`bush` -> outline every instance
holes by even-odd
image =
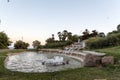
[[[69,45],[73,42],[71,41],[57,41],[52,43],[48,43],[43,47],[46,48],[62,48],[67,45]]]
[[[106,37],[95,37],[88,39],[87,44],[87,48],[90,49],[94,49],[103,48],[111,46],[116,46],[120,45],[120,33],[116,33],[118,34],[112,34]]]

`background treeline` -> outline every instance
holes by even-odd
[[[64,48],[65,46],[73,44],[74,42],[78,42],[78,38],[80,41],[85,40],[86,40],[92,37],[97,37],[97,36],[101,37],[105,37],[105,34],[102,32],[98,33],[98,31],[96,30],[92,30],[92,31],[91,33],[88,29],[84,29],[86,30],[82,32],[82,35],[71,34],[73,33],[66,30],[61,31],[63,32],[59,32],[57,33],[59,41],[58,39],[57,41],[54,37],[54,34],[52,34],[52,36],[50,38],[46,39],[46,44],[42,47],[45,48]]]
[[[64,30],[61,32],[57,32],[58,38],[58,40],[55,39],[54,34],[52,34],[52,36],[46,39],[46,43],[45,45],[41,45],[41,42],[38,40],[33,41],[33,44],[32,44],[34,48],[38,50],[38,49],[43,48],[64,48],[65,46],[73,44],[73,43],[78,41],[78,39],[81,41],[86,40],[87,42],[87,48],[90,49],[94,49],[107,47],[112,46],[116,46],[120,45],[120,25],[118,25],[117,28],[118,29],[108,33],[106,37],[104,33],[105,32],[99,32],[96,30],[92,30],[91,32],[87,29],[85,29],[82,33],[82,35],[78,35],[74,34],[73,33],[66,30]],[[0,49],[4,49],[9,47],[8,46],[12,43],[9,39],[9,38],[6,33],[2,32],[0,32]],[[29,43],[27,43],[21,40],[19,40],[15,42],[14,45],[15,49],[27,49],[29,45]]]

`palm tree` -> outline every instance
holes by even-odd
[[[68,35],[68,31],[66,30],[65,29],[62,33],[62,40],[65,41]]]
[[[56,33],[58,34],[59,40],[60,42],[62,39],[62,33],[60,32]]]
[[[55,37],[54,39],[54,34],[52,34],[52,38],[54,41]]]

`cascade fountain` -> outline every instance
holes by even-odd
[[[69,57],[65,55],[53,53],[44,53],[42,52],[39,54],[35,52],[26,52],[18,54],[14,55],[11,55],[6,58],[5,65],[6,68],[12,71],[28,72],[51,72],[55,71],[64,70],[70,68],[76,68],[81,67],[81,62],[75,59]]]

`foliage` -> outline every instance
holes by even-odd
[[[90,33],[88,29],[84,29],[86,30],[83,32],[82,40],[85,40],[89,38],[90,37]]]
[[[58,34],[59,40],[60,41],[62,41],[62,33],[60,32],[56,33]]]
[[[59,32],[57,33],[59,38],[59,42],[60,41],[72,40],[72,36],[73,38],[72,33],[73,32],[68,32],[67,30],[63,30],[63,32]]]
[[[54,39],[54,34],[52,34],[52,38],[54,41],[55,37]]]
[[[118,34],[112,34],[106,37],[95,37],[88,39],[87,44],[87,48],[92,49],[103,48],[111,46],[116,46],[120,45],[120,33],[116,33]]]
[[[50,38],[46,39],[46,42],[49,43],[53,43],[54,41],[54,39],[53,38]]]
[[[91,32],[90,37],[94,37],[98,36],[98,32],[96,30],[92,30],[92,34]]]
[[[105,34],[102,32],[101,32],[97,35],[100,37],[105,37]]]
[[[68,35],[68,40],[72,40],[72,36],[73,37],[71,32],[68,32],[67,37]]]
[[[46,41],[46,45],[42,47],[45,48],[63,48],[65,46],[72,44],[72,42],[74,42],[78,41],[79,36],[77,35],[72,35],[72,33],[67,31],[68,30],[63,30],[63,32],[59,32],[57,33],[59,38],[59,40],[55,40],[54,38],[54,34],[52,34],[52,38],[48,38]]]
[[[120,23],[117,27],[117,31],[120,32]]]
[[[26,48],[30,45],[29,44],[24,42],[20,40],[18,42],[17,40],[15,44],[14,45],[15,49],[28,49]]]
[[[77,42],[79,38],[79,36],[77,35],[73,35],[71,39],[72,42]]]
[[[91,32],[87,29],[84,30],[86,31],[84,31],[82,36],[81,37],[82,40],[84,40],[88,39],[92,37],[97,37],[98,36],[98,32],[96,30],[92,30],[92,33],[89,33]]]
[[[8,48],[6,47],[8,46],[13,42],[9,41],[9,39],[6,33],[2,32],[0,32],[0,49]]]
[[[37,40],[33,41],[33,42],[32,46],[36,49],[39,49],[40,47],[41,42]]]
[[[110,32],[107,34],[108,36],[112,34],[115,34],[120,33],[118,31],[114,30],[111,32]]]
[[[43,47],[46,48],[62,48],[67,45],[69,45],[73,42],[71,41],[56,41],[52,43],[45,43],[47,44]]]
[[[66,30],[65,29],[62,33],[62,41],[65,41],[68,35],[68,31]]]

